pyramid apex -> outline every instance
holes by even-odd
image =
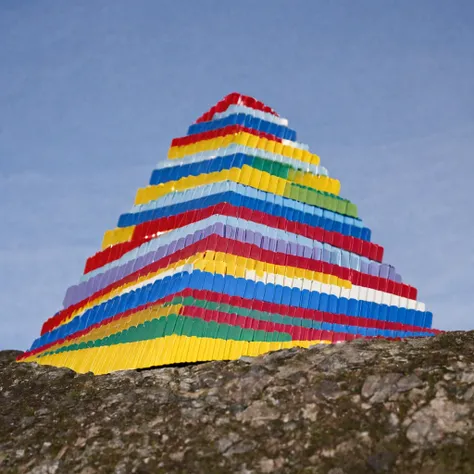
[[[210,121],[216,113],[221,113],[226,111],[231,105],[240,105],[255,109],[279,117],[279,114],[274,110],[262,102],[253,97],[235,92],[231,92],[213,106],[196,120],[195,123],[198,123]]]

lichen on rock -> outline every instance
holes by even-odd
[[[314,473],[348,474],[367,473],[474,473],[474,332],[453,332],[427,339],[400,341],[372,340],[281,351],[254,358],[134,371],[124,371],[102,376],[80,375],[69,370],[14,362],[18,352],[0,351],[0,473],[75,473],[84,474],[107,473]]]

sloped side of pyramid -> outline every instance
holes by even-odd
[[[328,175],[318,156],[297,140],[296,132],[272,109],[253,98],[234,93],[224,98],[190,126],[186,135],[172,141],[167,160],[159,163],[153,171],[148,186],[139,189],[132,210],[120,216],[116,228],[105,232],[101,250],[87,260],[81,281],[67,290],[61,311],[44,323],[41,335],[20,360],[69,367],[79,372],[107,373],[116,370],[147,367],[174,363],[237,358],[289,347],[346,341],[362,337],[396,338],[429,336],[438,333],[431,328],[432,316],[417,299],[417,289],[402,282],[394,267],[383,262],[383,248],[371,241],[371,232],[357,215],[357,206],[340,196],[340,183]]]

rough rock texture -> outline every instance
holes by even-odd
[[[41,474],[66,473],[234,473],[320,473],[341,474],[394,472],[435,474],[474,472],[474,332],[455,332],[429,339],[397,342],[361,341],[333,346],[318,346],[305,350],[287,350],[231,362],[215,362],[196,365],[114,373],[106,376],[78,375],[69,370],[13,362],[16,352],[0,352],[0,472]]]

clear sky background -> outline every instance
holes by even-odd
[[[421,300],[435,313],[435,326],[444,329],[473,329],[474,221],[473,217],[474,147],[474,1],[438,0],[177,1],[58,1],[0,0],[0,348],[26,349],[38,334],[42,323],[59,309],[67,286],[77,282],[86,259],[99,248],[104,231],[115,226],[119,214],[130,209],[137,188],[146,185],[155,163],[165,158],[172,137],[184,135],[189,124],[227,93],[237,91],[258,97],[288,119],[301,141],[307,142],[333,176],[342,181],[342,195],[358,204],[360,215],[373,231],[373,240],[385,246],[386,261],[395,265],[406,282],[418,287]]]

